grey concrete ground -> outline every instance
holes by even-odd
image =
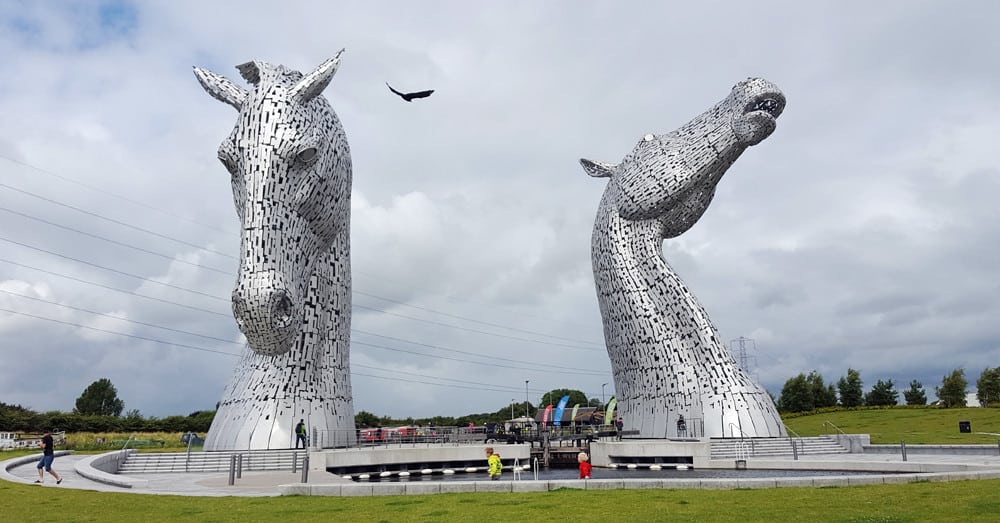
[[[924,480],[937,481],[1000,478],[1000,455],[936,454],[911,455],[905,463],[898,454],[837,454],[832,455],[812,455],[797,461],[787,458],[749,458],[749,468],[824,469],[871,471],[898,471],[906,474],[778,479],[622,480],[500,481],[386,483],[376,484],[344,483],[329,475],[313,473],[309,485],[300,484],[301,473],[283,472],[248,472],[232,486],[228,486],[228,473],[182,473],[138,474],[133,476],[147,481],[144,487],[128,489],[91,481],[76,473],[75,466],[78,461],[87,457],[70,455],[57,457],[53,466],[65,479],[58,487],[47,473],[42,488],[68,488],[127,493],[203,496],[275,496],[284,494],[325,495],[367,495],[416,494],[459,491],[542,491],[561,487],[595,489],[622,488],[761,488],[788,486],[876,484]],[[38,477],[35,462],[9,466],[8,462],[0,463],[3,479],[30,484]],[[595,469],[595,476],[599,477],[599,469]]]
[[[133,477],[149,481],[145,488],[123,488],[92,481],[83,477],[75,471],[75,463],[89,456],[77,455],[68,455],[56,457],[53,467],[65,480],[59,485],[55,485],[55,478],[46,473],[44,482],[40,487],[81,489],[98,491],[143,494],[157,494],[203,496],[280,496],[279,485],[299,482],[302,474],[289,472],[244,472],[241,479],[237,479],[234,486],[228,486],[228,473],[182,473],[140,474]],[[8,468],[4,479],[31,484],[38,479],[36,463],[32,462]],[[7,468],[1,462],[0,470]]]

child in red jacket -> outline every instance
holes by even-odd
[[[581,452],[578,454],[579,470],[579,479],[590,479],[591,475],[592,465],[588,461],[588,456],[585,452]]]

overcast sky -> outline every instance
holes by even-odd
[[[706,308],[724,340],[748,337],[753,374],[775,395],[790,376],[815,370],[834,383],[850,367],[860,370],[866,391],[878,379],[893,379],[900,391],[917,378],[932,392],[950,370],[963,366],[972,386],[982,369],[1000,365],[998,138],[1000,134],[1000,39],[994,34],[1000,3],[892,1],[780,2],[204,2],[25,2],[0,3],[0,314],[0,400],[40,410],[69,410],[88,383],[109,377],[128,408],[159,417],[213,408],[232,374],[242,343],[229,307],[240,237],[227,173],[216,157],[217,147],[236,122],[236,111],[206,95],[190,71],[195,64],[242,82],[233,66],[256,58],[307,72],[345,47],[340,70],[324,93],[345,125],[354,163],[352,238],[354,297],[352,362],[354,409],[398,417],[494,411],[528,396],[533,404],[551,388],[578,388],[594,398],[614,394],[589,257],[592,224],[606,180],[587,177],[577,162],[580,157],[617,163],[644,134],[670,132],[727,95],[733,84],[750,76],[762,76],[782,88],[789,102],[773,136],[745,153],[728,172],[704,218],[687,233],[664,244],[664,255]],[[388,92],[385,81],[402,90],[436,89],[432,97],[408,103]]]

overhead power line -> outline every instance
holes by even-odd
[[[231,302],[231,298],[226,298],[179,286],[123,271],[83,260],[65,255],[13,240],[0,236],[0,240],[23,247],[47,254],[111,272],[143,281],[191,293],[226,302]]]
[[[69,309],[118,320],[144,326],[202,338],[217,341],[239,345],[243,345],[243,342],[215,337],[172,328],[156,324],[149,323],[82,308],[56,302],[15,292],[0,288],[0,292],[26,299],[45,303]]]
[[[552,335],[524,329],[517,328],[452,314],[417,305],[379,296],[361,291],[354,291],[354,293],[408,307],[426,311],[436,314],[462,320],[489,326],[497,327],[519,332],[579,343],[590,344],[594,344],[594,342]]]
[[[0,158],[12,163],[28,168],[41,173],[112,197],[141,207],[155,211],[169,217],[221,232],[232,232],[221,228],[195,220],[139,201],[68,177],[60,175],[49,170],[24,162],[0,154]]]
[[[6,263],[63,278],[85,284],[103,288],[117,292],[172,305],[192,310],[229,318],[233,317],[231,312],[225,313],[214,311],[172,301],[127,290],[117,288],[103,284],[47,270],[6,259],[0,257],[0,262]]]
[[[595,345],[600,344],[542,333],[456,315],[352,289],[353,293],[462,320],[545,337]],[[556,346],[603,352],[603,347],[590,347],[523,338],[477,330],[400,314],[377,308],[354,304],[354,306],[408,319],[476,333]],[[151,254],[185,263],[216,272],[230,275],[235,277],[235,273],[188,262],[163,254],[56,223],[24,213],[0,207],[4,211],[53,226]],[[169,286],[222,301],[230,301],[229,297],[214,296],[194,290],[179,287],[88,262],[12,240],[0,237],[0,239],[28,248],[135,278],[144,279],[153,283]],[[90,211],[84,211],[60,202],[29,193],[27,193],[58,205],[62,205],[117,223],[122,223]],[[20,192],[25,192],[1,183],[0,186],[7,187]],[[143,229],[138,230],[155,235],[159,234]],[[173,240],[185,243],[181,240]],[[235,257],[224,255],[231,258]]]
[[[78,234],[97,239],[116,245],[170,260],[176,262],[223,274],[232,275],[232,272],[219,269],[184,260],[172,255],[165,254],[143,248],[138,246],[115,240],[99,235],[91,233],[60,224],[34,216],[9,209],[4,207],[0,207],[0,211],[2,211],[46,224],[55,227],[70,231]]]
[[[194,248],[228,258],[235,259],[235,256],[225,253],[207,248],[202,246],[153,231],[111,218],[67,204],[27,191],[0,182],[0,187],[10,190],[63,207],[103,220],[134,230],[138,231]]]

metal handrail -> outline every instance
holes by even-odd
[[[520,480],[521,478],[521,469],[519,459],[515,456],[513,463],[513,476],[515,481]]]
[[[741,427],[734,423],[729,423],[730,429],[734,428],[740,432],[740,435],[741,439],[744,438],[752,438],[753,437],[743,431]],[[735,431],[731,430],[731,433],[735,434]]]
[[[791,428],[786,425],[785,424],[785,428],[787,432],[789,432],[798,438],[802,438],[802,436],[800,435],[795,431]]]
[[[834,428],[839,432],[844,435],[846,435],[847,434],[836,425],[833,422],[826,420],[820,425],[823,426],[829,425]]]
[[[739,440],[736,445],[736,459],[745,461],[749,454],[747,448],[747,442],[743,440]]]
[[[133,433],[126,441],[121,450],[125,450],[128,446],[131,441],[135,439],[135,434]]]

